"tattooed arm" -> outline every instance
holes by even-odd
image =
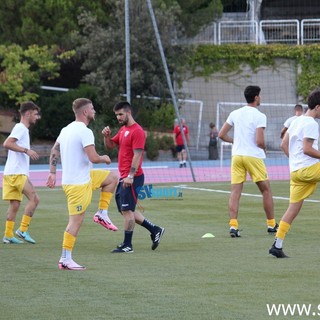
[[[58,161],[60,157],[60,144],[57,142],[56,142],[51,150],[50,157],[50,162],[49,164],[50,168],[50,172],[47,181],[47,186],[50,188],[54,188],[56,183],[56,169]]]

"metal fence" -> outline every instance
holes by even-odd
[[[294,45],[305,44],[320,43],[320,19],[307,19],[301,20],[292,19],[288,20],[277,20],[245,21],[222,21],[212,24],[205,29],[193,39],[184,40],[183,43],[200,44],[209,43],[213,44],[240,43],[268,44],[275,43],[291,44]]]
[[[307,20],[302,20],[301,23],[301,44],[315,43],[320,42],[320,19],[309,19]]]
[[[299,20],[261,20],[259,23],[259,44],[277,43],[281,43],[292,44],[298,45],[300,40],[300,35]],[[319,22],[320,24],[320,19]]]
[[[255,21],[227,21],[218,23],[218,44],[231,43],[258,43],[258,23]]]

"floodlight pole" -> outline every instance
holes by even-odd
[[[130,65],[130,28],[129,9],[129,1],[131,0],[125,0],[125,38],[126,58],[126,92],[127,100],[130,104],[131,102],[131,84]]]
[[[163,48],[154,13],[152,5],[151,0],[147,0],[148,7],[154,30],[161,57],[167,80],[168,85],[173,103],[176,113],[178,121],[180,128],[180,130],[186,150],[188,158],[188,161],[193,179],[194,182],[196,182],[191,160],[189,149],[186,138],[184,132],[179,111],[177,102],[171,81],[170,75],[165,57]]]

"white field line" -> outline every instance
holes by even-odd
[[[230,194],[230,191],[220,190],[215,189],[199,188],[191,187],[183,185],[180,185],[176,187],[178,187],[182,189],[185,189],[199,191],[211,192],[220,193]],[[242,196],[255,197],[263,198],[261,194],[254,194],[246,193],[242,193]],[[289,198],[287,197],[283,197],[273,196],[273,199],[289,201]],[[308,202],[319,203],[320,201],[320,200],[306,199],[303,201]]]

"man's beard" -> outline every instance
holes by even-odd
[[[128,117],[127,117],[122,121],[120,121],[120,124],[123,125],[127,125],[128,123]]]

